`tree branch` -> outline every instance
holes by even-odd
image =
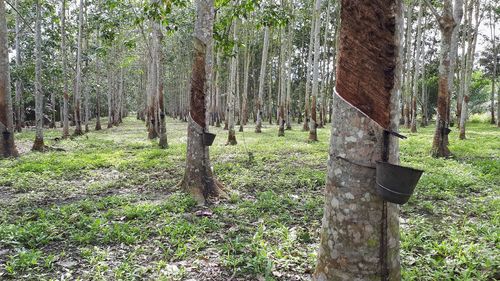
[[[429,0],[424,0],[429,7],[432,13],[436,18],[437,21],[439,22],[441,18],[441,16],[440,16],[435,8]]]
[[[6,2],[19,16],[24,23],[24,25],[28,27],[34,34],[35,32],[32,28],[27,22],[17,9],[11,4],[10,5],[9,1],[5,0],[5,4]],[[23,29],[24,31],[24,26]]]

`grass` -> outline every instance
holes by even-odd
[[[307,280],[314,268],[323,208],[323,196],[329,140],[329,127],[318,131],[319,143],[307,143],[307,133],[301,132],[298,124],[282,138],[277,137],[277,127],[268,125],[259,136],[249,126],[244,133],[237,133],[238,146],[224,146],[227,133],[218,128],[216,142],[211,148],[211,156],[216,176],[228,187],[230,198],[212,205],[213,217],[198,217],[193,214],[198,209],[192,199],[173,186],[182,179],[186,148],[185,123],[169,120],[168,127],[169,148],[163,151],[147,138],[143,123],[128,117],[121,126],[70,140],[53,140],[61,134],[55,130],[46,130],[46,143],[66,150],[43,153],[28,152],[34,136],[34,131],[26,131],[15,136],[22,155],[19,159],[0,161],[0,279],[40,280],[63,279],[104,280],[188,280],[227,280],[234,277],[244,280]],[[475,121],[468,125],[468,140],[459,141],[455,129],[450,136],[450,148],[455,156],[451,159],[434,159],[429,156],[433,128],[420,128],[417,134],[401,131],[410,138],[401,142],[401,163],[426,170],[412,199],[401,209],[401,253],[403,280],[493,280],[500,275],[499,198],[500,174],[500,141],[498,128]]]

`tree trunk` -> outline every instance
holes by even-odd
[[[311,117],[309,127],[309,141],[318,141],[317,134],[317,116],[316,112],[317,104],[317,98],[319,89],[318,85],[319,75],[319,68],[320,46],[320,36],[319,38],[320,29],[321,23],[320,25],[321,0],[316,0],[316,2],[313,14],[313,19],[315,22],[314,27],[314,49],[313,72],[312,86],[311,103]]]
[[[310,130],[309,126],[310,120],[309,112],[310,108],[310,98],[311,74],[312,60],[313,56],[314,40],[315,22],[316,24],[315,15],[311,19],[310,39],[308,47],[308,51],[306,64],[305,68],[306,70],[305,77],[305,81],[304,106],[304,121],[302,131],[308,131]],[[312,9],[314,11],[315,7],[314,5]]]
[[[474,27],[470,26],[466,27],[469,29],[468,38],[466,58],[466,65],[464,70],[465,76],[465,87],[463,88],[464,92],[460,120],[460,126],[459,139],[463,140],[466,139],[466,123],[468,115],[468,104],[470,97],[469,89],[470,89],[471,80],[473,69],[474,55],[476,46],[478,29],[479,29],[479,9],[480,4],[479,0],[471,1],[468,12],[468,19],[472,26],[472,12],[475,8],[475,12],[474,16],[475,20]]]
[[[237,143],[235,132],[235,97],[237,85],[236,86],[237,74],[237,67],[238,51],[237,44],[234,44],[230,63],[229,80],[229,86],[227,98],[227,103],[228,111],[227,109],[228,131],[228,136],[227,145],[236,145]],[[237,23],[235,20],[233,23],[233,38],[234,42],[237,42]]]
[[[65,28],[66,10],[66,0],[62,0],[61,13],[61,61],[62,67],[63,89],[63,131],[62,138],[68,138],[70,134],[69,133],[69,107],[68,82],[66,68],[66,44],[65,46],[66,38]]]
[[[451,153],[448,147],[449,119],[449,100],[450,92],[449,81],[451,73],[453,73],[453,68],[452,61],[454,58],[454,50],[456,50],[457,44],[456,40],[452,40],[454,30],[461,19],[462,15],[460,12],[458,17],[454,16],[453,6],[450,0],[444,0],[443,15],[438,19],[441,35],[441,46],[439,72],[437,109],[436,126],[431,153],[433,157],[449,157]],[[456,9],[462,9],[462,4],[455,3]],[[456,2],[461,2],[460,0]]]
[[[332,121],[332,127],[325,198],[325,209],[316,269],[313,278],[317,281],[344,280],[401,280],[399,249],[399,209],[397,205],[383,201],[374,188],[376,183],[374,166],[377,161],[383,160],[392,163],[399,163],[397,138],[390,137],[387,157],[382,157],[384,134],[383,128],[336,94],[333,99],[333,109],[337,116]],[[401,70],[399,43],[402,23],[401,14],[401,0],[364,0],[358,1],[342,0],[339,56],[337,74],[337,90],[353,91],[344,95],[355,94],[358,90],[355,85],[359,85],[360,81],[370,81],[372,87],[390,97],[390,103],[386,105],[390,120],[387,129],[397,132],[399,120],[399,77]],[[365,40],[369,35],[379,40],[369,41]],[[363,92],[359,98],[371,97]]]
[[[12,109],[12,104],[10,90],[9,54],[6,15],[5,4],[4,0],[0,0],[0,131],[2,135],[0,137],[0,158],[17,157],[18,153],[14,141],[14,129]]]
[[[83,134],[81,120],[81,91],[82,85],[81,87],[82,81],[82,50],[83,12],[83,4],[84,6],[83,0],[80,0],[79,3],[78,32],[77,47],[77,55],[76,78],[76,83],[74,97],[75,97],[74,112],[75,128],[74,135],[78,136]]]
[[[326,121],[326,91],[328,82],[329,74],[329,52],[328,54],[329,48],[328,43],[330,20],[330,0],[327,3],[327,11],[325,24],[324,31],[323,48],[322,59],[322,71],[323,71],[322,75],[321,88],[320,90],[321,96],[319,104],[320,104],[320,118],[318,128],[324,128]]]
[[[37,151],[44,151],[46,147],[44,144],[43,129],[43,94],[41,86],[41,45],[41,9],[40,0],[36,0],[36,14],[35,49],[35,113],[36,133],[35,140],[33,145],[32,150]]]
[[[186,165],[185,174],[181,185],[183,189],[191,194],[199,204],[205,204],[208,198],[214,196],[218,196],[222,194],[222,185],[215,180],[213,174],[209,156],[209,147],[204,145],[203,137],[204,133],[208,132],[208,127],[206,123],[206,99],[208,87],[206,81],[211,79],[212,67],[211,55],[214,14],[214,0],[197,0],[196,5],[197,17],[196,17],[194,37],[194,57],[192,71],[192,84],[190,94],[190,105],[188,126],[187,149]]]
[[[417,20],[417,32],[416,45],[415,64],[413,80],[412,103],[411,129],[412,134],[417,132],[417,107],[418,85],[418,81],[420,74],[421,50],[422,50],[421,46],[422,42],[422,23],[423,11],[425,7],[422,1],[423,0],[419,0],[419,10]]]
[[[292,101],[291,97],[292,93],[292,69],[293,47],[293,23],[289,23],[287,41],[286,39],[287,45],[287,61],[288,59],[287,67],[286,90],[286,106],[285,110],[286,118],[286,130],[292,130],[291,121],[291,115],[292,115],[291,111]],[[292,3],[292,12],[293,10],[293,1]]]
[[[113,126],[113,99],[114,85],[113,78],[114,80],[113,66],[109,64],[108,75],[107,74],[108,82],[107,96],[108,104],[108,117],[107,128],[112,128]]]
[[[497,68],[497,59],[496,39],[495,28],[496,20],[494,20],[495,15],[493,13],[493,5],[490,6],[489,14],[490,22],[489,21],[490,29],[491,40],[492,42],[493,58],[495,58],[493,61],[493,69],[491,83],[491,109],[490,107],[491,115],[491,124],[495,124],[495,91],[496,87],[495,87]],[[497,113],[500,114],[500,95],[499,93],[498,98],[497,108],[498,107]],[[500,127],[500,115],[498,115],[497,122],[498,120],[498,127]]]
[[[262,115],[263,103],[263,98],[264,88],[266,77],[266,70],[268,53],[269,45],[269,27],[265,25],[264,34],[264,39],[262,53],[262,58],[259,79],[258,98],[256,103],[257,107],[257,113],[255,133],[261,133],[262,125],[262,121],[263,113]]]
[[[280,30],[280,49],[279,64],[280,62],[279,71],[279,98],[278,125],[279,129],[278,132],[278,136],[285,136],[285,115],[286,93],[286,81],[285,76],[286,71],[285,62],[287,54],[286,55],[286,51],[287,44],[283,41],[285,41],[283,34],[284,32],[282,27]]]
[[[19,77],[15,81],[15,100],[14,104],[15,126],[15,131],[20,132],[22,131],[22,124],[23,120],[22,111],[22,102],[23,88],[22,81]],[[21,67],[21,51],[20,40],[21,42],[20,35],[21,37],[20,30],[20,15],[16,13],[15,24],[15,41],[16,59],[15,61],[17,69]],[[18,0],[15,0],[15,5],[17,11],[18,9]]]
[[[412,34],[413,16],[413,12],[414,4],[412,0],[410,3],[408,3],[406,14],[406,23],[405,46],[405,52],[406,56],[405,63],[405,71],[403,75],[404,82],[403,101],[403,111],[404,125],[407,129],[411,127],[411,112],[410,108],[411,100],[411,74],[412,66],[411,68],[412,60]]]
[[[243,130],[243,126],[247,124],[248,120],[248,95],[249,75],[249,71],[251,59],[250,52],[248,47],[249,46],[245,47],[245,60],[244,69],[243,90],[242,96],[241,115],[242,115],[241,119],[240,132],[244,131]]]

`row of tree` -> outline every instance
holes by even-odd
[[[37,130],[33,150],[44,150],[43,126],[56,127],[56,119],[61,121],[64,138],[68,137],[70,124],[75,126],[74,134],[79,135],[89,130],[89,120],[96,117],[96,130],[100,129],[100,113],[107,111],[108,127],[118,125],[129,110],[137,111],[139,118],[146,120],[149,139],[159,137],[160,147],[167,147],[165,115],[188,121],[189,110],[190,66],[194,54],[187,46],[193,27],[194,7],[187,1],[179,0],[166,3],[154,0],[143,2],[120,0],[79,1],[69,5],[63,0],[16,1],[7,4],[6,25],[12,27],[7,45],[12,75],[14,129],[20,132],[24,126],[35,126]],[[302,129],[309,132],[309,140],[317,141],[316,130],[332,119],[331,99],[334,92],[340,10],[339,2],[316,0],[312,2],[293,0],[271,1],[218,1],[214,33],[216,41],[210,54],[213,64],[207,108],[208,124],[228,128],[228,144],[236,144],[235,125],[241,132],[251,117],[256,124],[255,132],[260,133],[264,119],[278,124],[278,135],[283,136],[286,129],[291,129],[293,119],[303,124]],[[424,127],[435,113],[437,122],[432,155],[449,156],[447,133],[454,122],[460,130],[460,137],[465,139],[465,126],[473,90],[474,71],[479,72],[480,80],[489,77],[491,122],[495,123],[495,105],[498,52],[495,30],[499,17],[498,4],[494,1],[466,0],[437,8],[427,0],[412,0],[405,4],[404,69],[401,86],[403,97],[401,105],[402,123],[416,133],[418,117]],[[476,48],[481,23],[487,23],[490,33],[485,36],[487,44],[477,65]],[[436,23],[440,28],[442,40],[440,50],[436,44]],[[485,83],[476,86],[487,88]]]

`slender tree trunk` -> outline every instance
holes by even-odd
[[[44,151],[46,147],[44,144],[43,127],[43,94],[41,86],[41,24],[41,9],[40,0],[36,0],[36,11],[35,52],[35,113],[36,133],[35,140],[33,145],[32,150],[37,151]]]
[[[248,97],[249,75],[249,71],[251,59],[250,52],[247,45],[245,49],[245,53],[244,57],[245,57],[244,69],[243,90],[242,96],[241,115],[242,115],[241,119],[240,132],[243,132],[243,126],[247,124],[248,120]]]
[[[287,44],[283,41],[285,41],[283,34],[284,32],[283,27],[280,31],[280,55],[279,60],[280,58],[279,75],[279,99],[278,124],[279,128],[278,132],[278,136],[285,136],[285,115],[286,93],[286,83],[285,78],[286,72],[285,68],[286,52]]]
[[[311,69],[313,62],[314,34],[316,21],[314,15],[311,19],[310,39],[308,49],[307,59],[305,69],[306,69],[305,78],[305,82],[304,105],[304,121],[302,131],[309,131],[310,115],[309,117],[310,104],[311,78]],[[315,6],[312,7],[314,12]]]
[[[113,99],[114,85],[113,81],[114,77],[113,67],[114,66],[110,65],[108,71],[108,76],[107,74],[108,82],[107,96],[108,104],[108,117],[107,128],[112,128],[113,126]]]
[[[462,104],[464,97],[464,92],[466,77],[465,71],[466,67],[467,56],[465,55],[467,51],[466,46],[466,40],[470,31],[467,27],[470,20],[467,13],[465,13],[463,20],[464,23],[459,27],[461,35],[462,56],[459,60],[460,64],[460,68],[458,72],[459,79],[458,84],[459,85],[458,90],[456,102],[457,103],[456,110],[456,124],[457,128],[460,128]],[[470,4],[469,0],[464,0],[464,9],[467,11]]]
[[[19,77],[15,81],[15,100],[14,104],[15,126],[15,131],[20,132],[22,131],[22,124],[23,120],[22,111],[22,102],[23,88],[22,81]],[[15,40],[16,60],[15,60],[17,69],[21,67],[21,51],[20,40],[21,42],[20,35],[21,37],[20,30],[20,15],[16,13],[15,24]],[[15,0],[15,5],[17,11],[18,9],[18,0]]]
[[[0,139],[0,158],[17,157],[18,153],[14,141],[14,129],[11,97],[10,90],[9,54],[8,39],[5,4],[4,0],[0,0],[0,130],[1,134]]]
[[[417,107],[418,85],[418,79],[420,75],[421,52],[422,36],[422,23],[423,13],[425,6],[423,3],[423,0],[419,0],[419,10],[417,18],[417,27],[416,50],[415,58],[414,62],[415,66],[413,80],[412,104],[411,132],[416,134],[417,130]]]
[[[197,17],[196,17],[194,37],[194,58],[192,72],[192,83],[190,95],[190,104],[188,128],[186,167],[184,178],[180,185],[195,198],[199,204],[205,204],[208,198],[214,196],[218,196],[222,194],[222,185],[214,178],[210,163],[209,152],[209,148],[204,144],[203,135],[208,132],[208,126],[205,118],[207,89],[208,90],[207,80],[211,79],[212,67],[211,54],[214,14],[214,4],[213,0],[197,0],[196,5]]]
[[[468,13],[469,15],[468,17],[472,26],[472,10],[475,9],[474,19],[475,19],[474,27],[468,27],[470,31],[468,35],[468,46],[466,56],[466,66],[464,70],[465,76],[465,84],[464,91],[461,114],[460,119],[460,126],[459,139],[466,140],[466,123],[468,115],[468,104],[470,97],[469,89],[470,89],[471,80],[473,69],[474,56],[476,45],[477,39],[477,35],[479,28],[479,16],[480,0],[471,1]]]
[[[489,14],[490,22],[489,21],[492,46],[493,58],[495,58],[493,61],[493,69],[491,83],[491,105],[490,109],[491,113],[491,124],[495,124],[495,91],[496,87],[495,87],[497,68],[497,59],[496,39],[495,28],[496,20],[494,20],[495,15],[493,13],[493,5],[490,6]],[[500,94],[498,96],[499,100],[497,104],[498,109],[497,110],[498,117],[497,119],[499,128],[500,126]]]
[[[403,112],[404,124],[406,128],[411,128],[411,114],[410,110],[411,98],[411,74],[412,66],[411,68],[412,60],[412,33],[414,1],[411,1],[407,6],[406,17],[405,52],[406,56],[405,63],[405,71],[403,77],[404,81],[403,102]]]
[[[344,100],[336,94],[333,99],[333,109],[336,115],[332,122],[332,129],[330,143],[330,157],[328,163],[328,174],[325,192],[325,208],[316,268],[313,279],[317,281],[344,280],[401,280],[399,249],[399,209],[397,205],[384,201],[375,190],[376,178],[375,170],[369,167],[382,160],[397,164],[399,160],[397,138],[389,137],[387,160],[382,155],[384,135],[383,128]],[[399,43],[402,23],[401,12],[401,0],[364,0],[358,1],[342,0],[339,56],[337,74],[337,91],[344,90],[344,95],[360,94],[362,99],[366,90],[360,92],[356,87],[361,80],[369,81],[373,89],[390,96],[390,103],[386,105],[390,120],[387,129],[397,132],[399,120],[399,77],[401,70]],[[363,39],[372,36],[380,40],[368,42]],[[381,47],[386,51],[380,53]],[[388,74],[387,69],[393,69]]]
[[[99,88],[97,88],[96,93],[96,121],[95,130],[98,131],[102,129],[100,118],[101,117],[100,102],[100,93]]]
[[[314,22],[315,20],[314,29],[314,49],[313,72],[312,86],[311,103],[311,118],[309,126],[309,141],[318,141],[317,134],[317,116],[316,112],[317,104],[317,98],[319,89],[318,85],[319,79],[319,69],[320,47],[320,38],[319,36],[321,23],[320,22],[321,4],[321,0],[316,0],[314,11]]]
[[[77,46],[77,55],[76,78],[76,83],[74,96],[75,96],[74,112],[75,128],[74,135],[82,135],[83,133],[81,125],[81,105],[82,71],[82,39],[83,33],[82,35],[83,29],[83,9],[84,1],[80,0],[79,3],[78,31]]]
[[[286,130],[292,130],[291,121],[291,117],[292,113],[291,110],[292,102],[291,98],[292,92],[292,70],[293,44],[293,26],[292,28],[293,23],[289,23],[287,41],[287,61],[286,86],[286,106],[285,110],[286,118]],[[293,1],[292,3],[292,11],[293,9]]]
[[[236,43],[233,47],[233,55],[230,62],[229,81],[229,86],[227,99],[227,103],[228,111],[227,109],[228,131],[228,136],[227,145],[236,145],[237,143],[235,131],[235,97],[237,85],[236,86],[237,74],[237,69],[238,49]],[[233,41],[237,42],[237,23],[235,20],[233,23]]]
[[[156,22],[152,25],[154,25],[154,32],[153,36],[155,36],[156,65],[155,66],[157,69],[156,90],[156,94],[158,102],[159,120],[159,146],[162,148],[167,148],[168,146],[167,136],[166,129],[166,114],[164,111],[164,80],[165,76],[164,71],[164,56],[162,46],[163,39],[163,35],[160,29],[160,24]]]
[[[263,100],[264,88],[266,77],[266,70],[269,45],[269,27],[265,25],[264,33],[264,37],[262,53],[262,58],[259,79],[258,98],[256,103],[257,107],[257,113],[255,133],[261,133],[262,123],[262,118]]]
[[[66,67],[66,44],[65,46],[66,38],[65,28],[66,10],[66,0],[62,0],[61,13],[61,62],[62,68],[63,90],[63,131],[62,138],[68,138],[70,134],[69,131],[69,104],[68,83]]]

